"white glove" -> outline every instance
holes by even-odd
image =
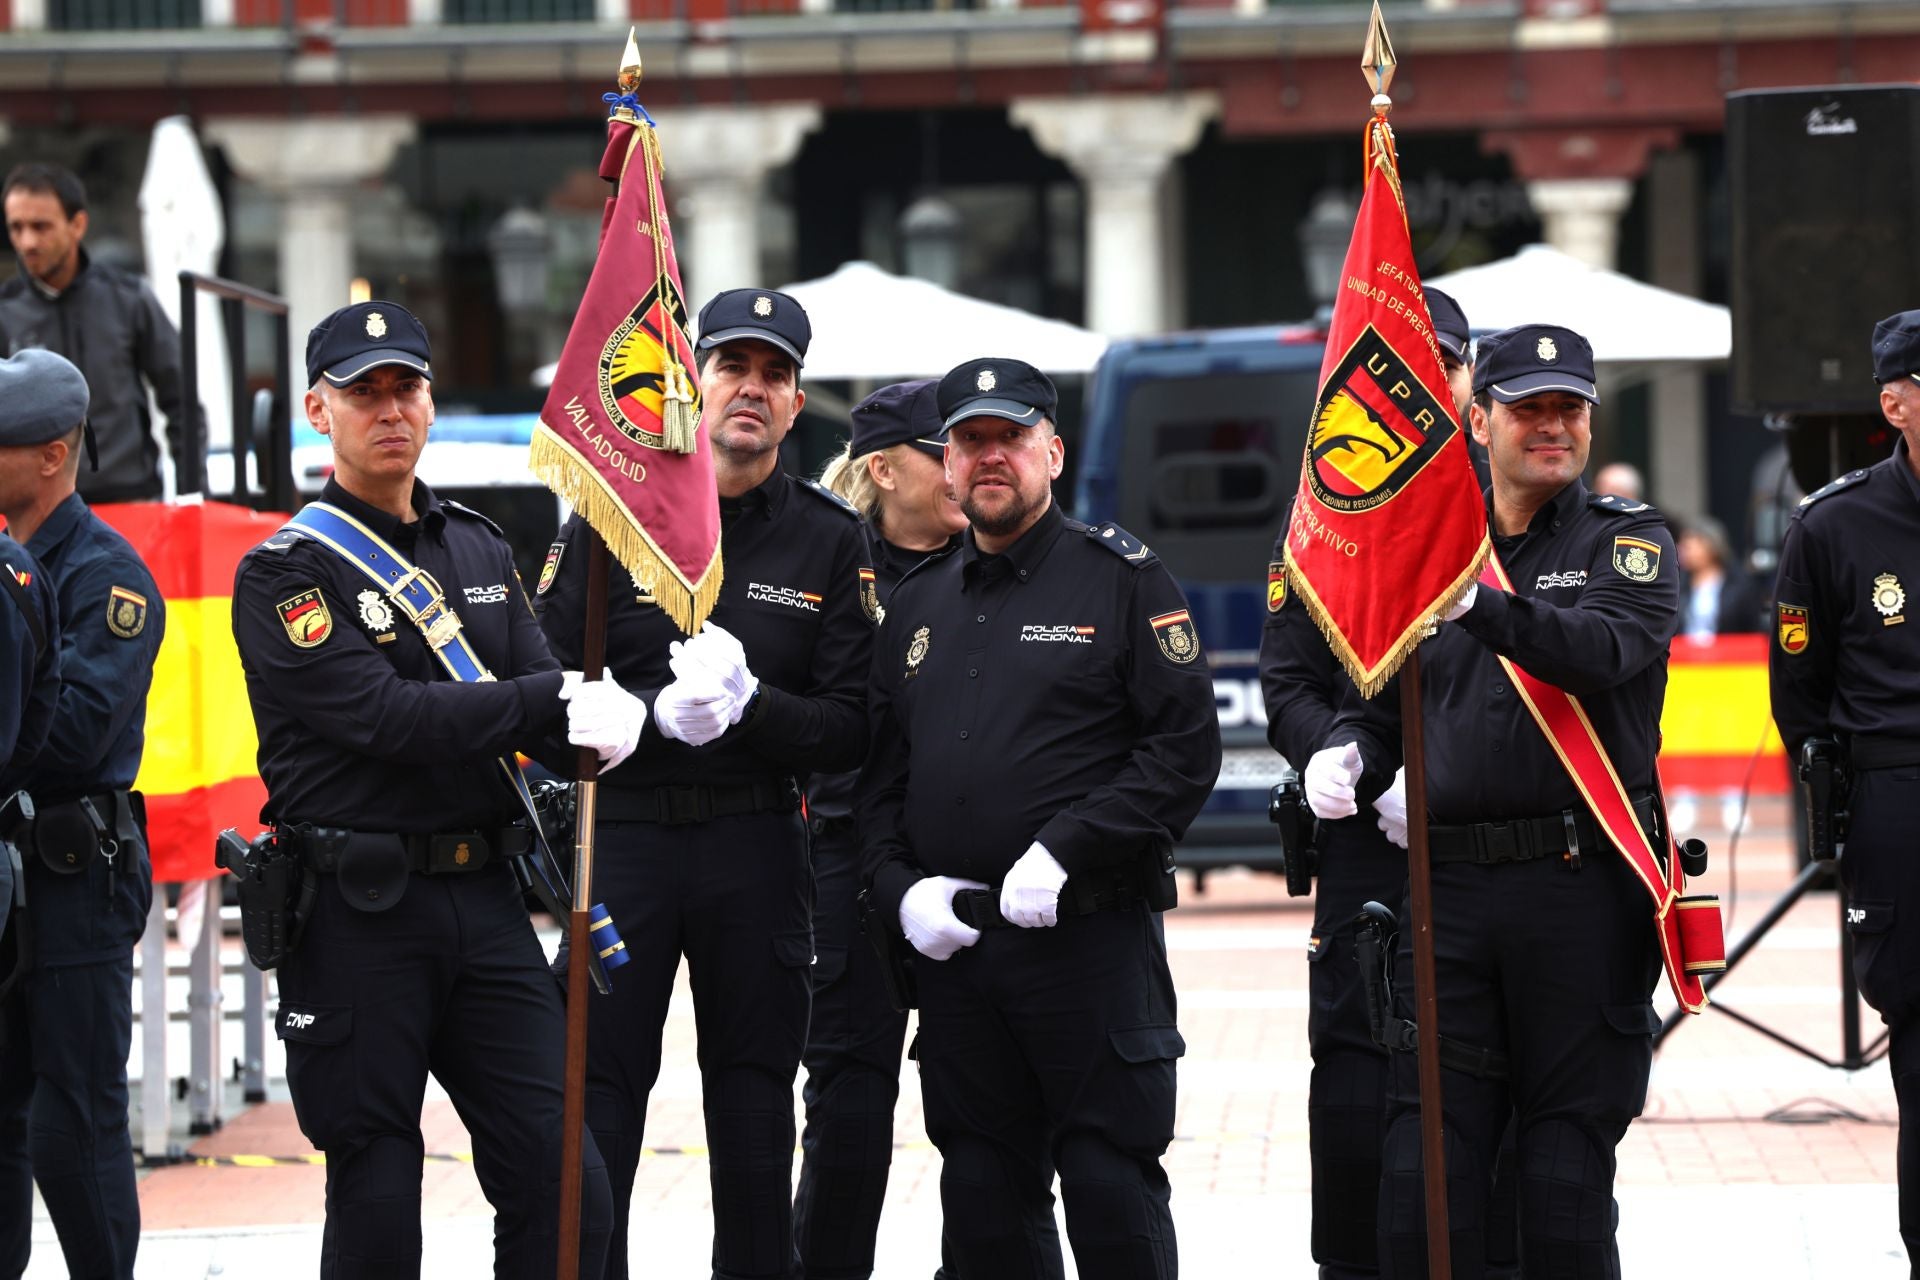
[[[1467,590],[1458,600],[1443,616],[1443,621],[1456,621],[1470,611],[1477,599],[1478,583],[1470,584]]]
[[[568,705],[568,739],[571,745],[594,748],[600,760],[602,774],[616,767],[631,755],[643,733],[648,711],[642,699],[623,689],[610,678],[588,681],[577,679],[569,685],[564,679],[561,695]]]
[[[980,881],[938,875],[917,881],[903,896],[899,908],[899,918],[904,935],[916,951],[931,960],[943,961],[979,940],[980,932],[961,922],[952,910],[953,897],[961,890],[989,888]]]
[[[583,682],[583,672],[572,670],[562,672],[563,682],[559,696],[564,701],[569,699],[574,691]]]
[[[1309,759],[1303,781],[1310,809],[1316,817],[1326,820],[1348,817],[1357,814],[1356,787],[1363,768],[1356,742],[1350,742],[1343,747],[1328,747],[1317,752]]]
[[[1008,921],[1021,928],[1052,927],[1057,923],[1057,909],[1060,890],[1069,874],[1037,840],[1012,866],[1004,879],[1000,897],[1000,912]]]
[[[1403,849],[1408,848],[1408,821],[1405,790],[1405,771],[1403,767],[1397,774],[1392,785],[1373,802],[1373,806],[1380,815],[1377,825],[1389,840]]]
[[[691,677],[680,677],[660,691],[653,709],[655,721],[663,735],[695,746],[701,746],[721,736],[735,718],[733,696],[718,678],[697,671]]]
[[[737,724],[759,687],[759,682],[748,667],[744,649],[736,637],[710,620],[697,635],[686,641],[676,641],[669,645],[670,666],[677,678],[685,678],[695,672],[703,672],[720,679],[735,700],[729,714],[731,723]]]

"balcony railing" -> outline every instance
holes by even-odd
[[[48,29],[70,31],[179,29],[200,27],[202,23],[200,0],[49,0],[46,15]]]

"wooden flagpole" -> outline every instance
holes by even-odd
[[[1425,1198],[1429,1280],[1450,1280],[1450,1243],[1436,984],[1436,971],[1427,815],[1420,657],[1417,647],[1399,672],[1408,842],[1408,866],[1418,1048],[1417,1053]]]

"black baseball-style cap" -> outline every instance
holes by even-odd
[[[849,456],[856,458],[903,443],[910,444],[935,457],[943,457],[946,444],[946,429],[936,405],[936,380],[924,379],[890,385],[873,392],[853,408]]]
[[[1481,339],[1472,385],[1475,394],[1485,392],[1500,403],[1512,403],[1532,395],[1556,391],[1573,393],[1595,404],[1599,404],[1591,346],[1585,338],[1569,329],[1548,325],[1523,325]]]
[[[1471,338],[1468,322],[1457,301],[1443,291],[1428,286],[1424,291],[1433,325],[1436,341],[1443,351],[1459,363],[1465,364],[1470,362],[1469,354]]]
[[[769,289],[739,288],[719,292],[702,307],[697,318],[699,350],[707,350],[732,340],[755,340],[765,342],[785,352],[801,367],[811,339],[811,323],[800,303],[789,295]]]
[[[431,380],[430,347],[426,329],[408,310],[392,302],[372,301],[345,306],[333,312],[310,331],[305,354],[309,386],[323,377],[335,387],[344,387],[372,369],[385,365],[400,365]]]
[[[987,415],[1031,425],[1053,417],[1057,406],[1057,391],[1051,380],[1037,368],[1020,360],[1008,358],[978,358],[955,367],[940,380],[937,393],[937,407],[944,425],[949,428],[968,417]]]
[[[1882,384],[1904,377],[1910,377],[1920,383],[1920,310],[1907,310],[1883,319],[1875,327],[1873,335],[1873,360],[1875,381]]]

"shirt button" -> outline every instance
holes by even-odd
[[[1502,684],[1496,684],[1493,688],[1493,692],[1497,695],[1506,693],[1506,687]]]
[[[1018,570],[1018,577],[1025,580],[1029,575],[1028,571],[1024,569]]]
[[[971,678],[977,678],[978,674],[978,668],[970,668],[968,673]]]
[[[986,622],[986,615],[977,615],[976,622],[982,624]]]
[[[1557,530],[1561,529],[1561,521],[1558,519],[1554,519],[1551,524],[1552,529]]]
[[[959,731],[959,738],[962,740],[966,740],[969,736],[969,731],[962,729],[964,730]]]
[[[1491,745],[1492,751],[1497,752],[1502,751],[1502,745],[1496,742]]]

